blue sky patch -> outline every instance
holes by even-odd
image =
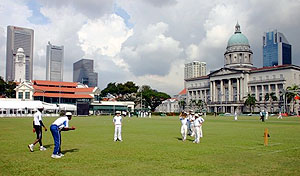
[[[125,10],[120,7],[115,3],[114,6],[114,13],[119,16],[123,18],[125,23],[127,27],[131,29],[132,27],[133,29],[134,24],[129,21],[130,17],[130,16]]]
[[[30,22],[34,24],[46,24],[50,23],[50,20],[46,17],[40,12],[41,5],[35,0],[29,0],[27,3],[28,8],[32,11],[32,16],[28,18],[29,22]]]

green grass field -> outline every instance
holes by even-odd
[[[212,117],[208,116],[203,127],[204,137],[199,144],[193,144],[190,136],[184,143],[180,139],[180,122],[177,117],[129,118],[124,119],[122,131],[123,142],[113,142],[114,127],[112,123],[112,117],[73,117],[69,124],[77,127],[76,131],[62,132],[62,150],[65,155],[62,159],[54,159],[50,157],[53,151],[53,140],[50,131],[43,133],[43,142],[48,151],[39,151],[37,144],[33,153],[29,152],[27,145],[33,142],[35,135],[32,131],[32,118],[0,118],[0,175],[137,175],[256,175],[300,175],[300,118],[290,117],[279,121],[274,117],[264,123],[260,122],[257,117],[239,117],[239,121],[233,121],[233,117]],[[265,147],[263,135],[265,127],[270,131],[269,146]],[[45,118],[44,122],[48,128],[55,118]]]

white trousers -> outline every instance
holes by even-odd
[[[123,126],[119,125],[115,125],[114,141],[118,140],[116,139],[122,140],[121,133],[121,127]]]
[[[194,142],[197,143],[201,142],[200,141],[200,134],[201,134],[200,130],[200,126],[196,126],[198,127],[194,127],[195,131],[195,138]]]
[[[200,127],[200,138],[204,137],[203,136],[202,126],[202,124]]]
[[[185,139],[186,141],[187,131],[187,125],[182,125],[181,128],[181,132],[183,142]]]
[[[195,134],[195,130],[194,123],[192,123],[190,124],[191,132],[191,133],[192,138]]]

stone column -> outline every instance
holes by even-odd
[[[276,83],[275,86],[275,94],[279,102],[279,97],[280,99],[279,94],[278,85]]]
[[[264,101],[264,85],[262,85],[262,101]]]
[[[232,101],[232,84],[231,86],[232,82],[231,84],[231,79],[229,79],[228,82],[228,91],[229,101]]]
[[[210,100],[213,101],[212,97],[213,99],[213,83],[214,82],[210,81]]]
[[[222,103],[224,101],[223,98],[224,91],[223,90],[223,86],[224,88],[223,84],[223,80],[220,80],[220,93],[218,95],[222,96],[221,97],[220,99]],[[218,97],[218,99],[219,99],[219,98]]]
[[[216,83],[217,82],[213,81],[213,100],[215,103],[216,99]]]
[[[237,98],[237,102],[238,101],[240,100],[239,96],[240,98],[240,89],[239,78],[237,78],[237,96],[236,94]]]

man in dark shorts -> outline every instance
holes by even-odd
[[[44,127],[44,130],[47,131],[47,129],[44,125],[42,121],[42,112],[44,108],[42,107],[44,106],[40,106],[37,108],[37,112],[34,114],[33,127],[33,132],[36,132],[37,137],[35,141],[32,144],[28,145],[29,150],[32,152],[34,151],[34,148],[35,144],[39,142],[40,146],[40,151],[43,151],[47,149],[42,145],[42,127]]]

